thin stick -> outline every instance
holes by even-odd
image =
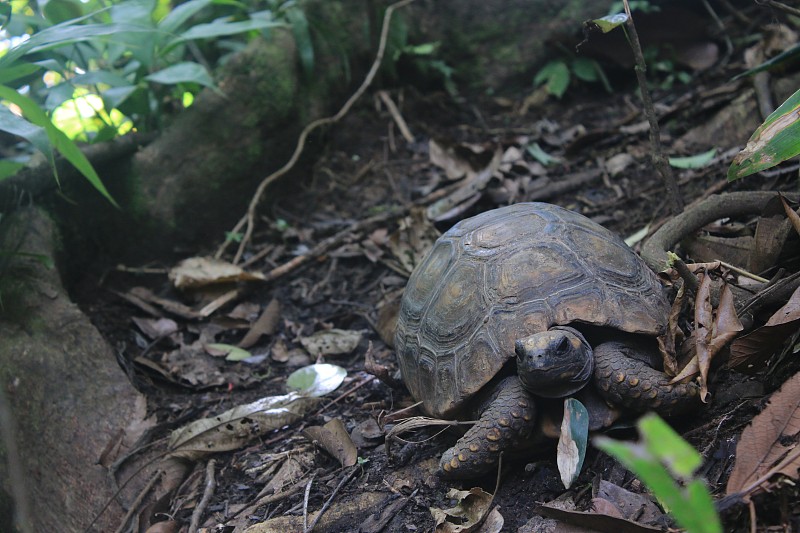
[[[264,179],[257,188],[252,198],[245,216],[240,220],[231,233],[236,233],[246,226],[244,235],[233,260],[233,264],[238,264],[246,247],[250,240],[254,229],[256,210],[267,187],[294,167],[304,148],[307,137],[311,132],[319,127],[335,123],[347,114],[356,101],[360,98],[372,82],[381,64],[385,51],[389,30],[389,24],[394,11],[414,1],[415,0],[401,0],[387,7],[384,16],[378,50],[372,65],[362,84],[335,115],[315,120],[307,125],[300,134],[295,150],[288,162],[282,167]],[[226,239],[214,256],[220,258],[231,241]]]
[[[200,520],[212,497],[216,489],[215,470],[215,465],[216,461],[214,459],[210,459],[207,464],[206,471],[206,483],[202,499],[193,512],[189,528],[190,532],[198,531],[200,523]]]
[[[304,531],[309,531],[308,524],[308,505],[310,494],[311,487],[315,476],[312,475],[307,484],[305,488],[303,504],[303,523]]]
[[[660,136],[660,130],[646,78],[646,66],[643,54],[631,13],[628,0],[623,0],[624,7],[627,17],[627,26],[630,33],[630,42],[636,63],[635,70],[640,91],[644,113],[650,125],[650,141],[652,146],[651,157],[652,162],[661,176],[667,190],[673,214],[678,214],[683,210],[684,204],[679,192],[678,184],[663,152]]]
[[[327,510],[341,488],[354,477],[354,475],[362,468],[358,465],[355,465],[347,475],[342,478],[342,479],[326,501],[309,526],[304,529],[304,533],[310,533],[314,528],[322,516]]]

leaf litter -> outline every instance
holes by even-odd
[[[459,129],[456,142],[441,143],[444,155],[409,146],[402,160],[387,160],[384,152],[354,154],[353,146],[339,145],[319,163],[330,189],[295,191],[279,215],[287,228],[275,242],[265,242],[269,260],[249,266],[243,278],[225,269],[206,277],[206,265],[180,277],[219,280],[222,288],[207,289],[204,281],[187,281],[199,294],[171,293],[141,287],[118,292],[149,317],[185,320],[177,332],[159,336],[157,326],[144,335],[155,344],[133,357],[153,380],[167,380],[181,388],[205,391],[190,403],[215,413],[221,403],[231,409],[188,428],[176,449],[191,456],[221,449],[231,461],[225,472],[234,489],[217,497],[219,522],[209,519],[208,527],[235,519],[220,509],[236,508],[237,528],[254,527],[243,515],[263,516],[266,508],[288,520],[271,522],[271,530],[292,531],[292,513],[317,512],[339,481],[346,481],[341,509],[355,517],[349,526],[360,526],[365,513],[350,506],[355,501],[378,521],[385,518],[377,507],[411,499],[414,505],[400,505],[396,522],[426,530],[434,525],[428,507],[451,508],[446,488],[433,472],[446,437],[431,438],[439,429],[419,429],[418,444],[399,442],[390,463],[380,443],[385,432],[393,428],[389,414],[410,407],[407,394],[374,380],[319,414],[311,413],[318,402],[295,412],[289,405],[274,407],[281,415],[263,420],[249,408],[268,390],[272,400],[294,396],[284,394],[288,373],[319,358],[334,358],[359,384],[363,378],[360,366],[365,354],[363,336],[376,343],[376,362],[390,369],[394,357],[367,327],[377,323],[373,308],[404,284],[404,278],[437,233],[424,205],[404,221],[403,233],[395,233],[402,223],[388,217],[383,227],[353,234],[345,239],[346,253],[322,253],[268,287],[258,281],[261,273],[326,239],[333,228],[345,227],[365,217],[365,211],[407,200],[408,191],[442,192],[433,218],[445,219],[523,199],[548,198],[592,217],[626,235],[653,222],[655,203],[650,172],[641,170],[647,149],[630,124],[613,124],[607,108],[600,110],[605,134],[594,135],[576,121],[591,123],[583,112],[569,116],[569,106],[553,106],[546,124],[523,119],[524,134],[473,135]],[[529,519],[536,501],[552,501],[562,492],[551,456],[551,461],[505,471],[504,483],[495,496],[500,508],[491,511],[513,529]],[[709,310],[704,295],[698,304],[702,330],[690,341],[695,348],[696,372],[709,377],[734,329],[725,310]],[[337,419],[349,433],[359,432],[372,446],[357,449],[364,462],[348,468],[362,469],[350,479],[341,461],[311,447],[298,431],[323,427]],[[702,411],[696,422],[723,428],[723,435],[712,432],[693,442],[707,446],[706,459],[723,438],[730,436],[745,413]],[[253,365],[207,357],[204,346],[216,343],[243,348],[265,357]],[[581,166],[602,164],[621,152],[626,154],[615,179],[599,184],[602,172],[588,171]],[[332,329],[347,332],[347,349],[332,348],[340,343],[331,339],[311,343],[307,340]],[[696,182],[687,194],[700,195],[717,182],[706,173],[689,173]],[[363,149],[385,132],[358,123],[347,130],[362,134]],[[535,143],[559,160],[546,168],[526,150]],[[611,463],[589,450],[587,468],[603,472]],[[410,100],[402,112],[421,122],[425,117]],[[245,297],[261,303],[226,315],[225,310],[242,303]],[[607,151],[597,139],[610,139],[612,132],[623,140]],[[621,485],[643,491],[629,475],[616,475]],[[692,333],[679,309],[671,323]],[[339,449],[346,438],[333,436],[332,449]],[[578,184],[578,191],[553,186],[563,183]],[[320,522],[320,531],[338,528]],[[634,492],[621,498],[636,502]],[[624,530],[621,521],[608,527]],[[712,381],[706,387],[725,387]],[[363,181],[348,182],[353,175]]]

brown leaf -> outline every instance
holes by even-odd
[[[758,370],[764,366],[769,358],[780,348],[788,336],[794,333],[797,329],[797,323],[800,319],[800,287],[791,296],[788,302],[771,316],[765,325],[735,340],[731,345],[729,366],[743,372],[751,373]]]
[[[743,431],[736,450],[736,461],[727,485],[726,491],[727,495],[738,494],[748,502],[751,494],[766,488],[766,484],[773,475],[782,474],[797,480],[800,464],[800,448],[797,441],[797,435],[800,430],[800,373],[797,373],[784,384],[779,391],[773,394],[766,408],[752,420],[752,424]]]
[[[559,522],[582,528],[588,531],[613,531],[623,533],[637,533],[661,531],[661,529],[614,516],[596,513],[561,509],[553,507],[548,504],[537,507],[536,512],[548,517],[558,520]]]
[[[447,498],[459,500],[456,506],[448,509],[430,508],[435,522],[435,532],[440,533],[467,533],[476,532],[488,514],[494,497],[480,488],[476,487],[466,491],[452,489],[447,493]]]
[[[273,298],[253,325],[241,341],[238,346],[242,348],[248,348],[254,345],[262,335],[271,335],[275,333],[280,319],[280,304],[278,300]]]
[[[700,284],[697,290],[695,305],[695,336],[696,352],[698,360],[698,365],[701,372],[701,388],[700,397],[704,402],[708,392],[706,378],[711,359],[710,350],[711,337],[713,329],[713,313],[710,298],[711,277],[706,274],[701,276]],[[702,375],[704,366],[706,370],[706,375]]]
[[[734,338],[738,333],[744,329],[737,315],[732,292],[728,284],[724,282],[720,295],[717,309],[714,320],[712,338],[709,347],[709,360],[706,364],[706,366],[700,365],[700,369],[703,381],[707,381],[710,360],[714,358],[724,346]]]
[[[800,234],[800,217],[788,204],[785,198],[781,194],[780,198],[785,212],[793,227],[798,234]]]
[[[184,260],[170,270],[168,277],[177,289],[194,289],[208,285],[244,281],[261,281],[265,279],[263,274],[259,272],[249,273],[235,265],[218,259],[202,257],[193,257]]]
[[[331,420],[323,426],[314,426],[306,428],[302,433],[307,438],[322,448],[339,461],[343,467],[355,466],[358,455],[356,447],[346,430],[343,423],[340,419],[336,418]]]

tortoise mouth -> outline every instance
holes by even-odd
[[[588,373],[585,366],[579,369],[572,365],[552,365],[531,369],[523,363],[522,369],[518,359],[518,376],[525,389],[532,394],[547,398],[554,398],[565,397],[580,391],[588,382],[593,370],[593,364],[589,365]]]

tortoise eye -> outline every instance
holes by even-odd
[[[567,337],[562,337],[558,342],[556,349],[557,354],[562,355],[568,353],[571,347],[571,343]]]

